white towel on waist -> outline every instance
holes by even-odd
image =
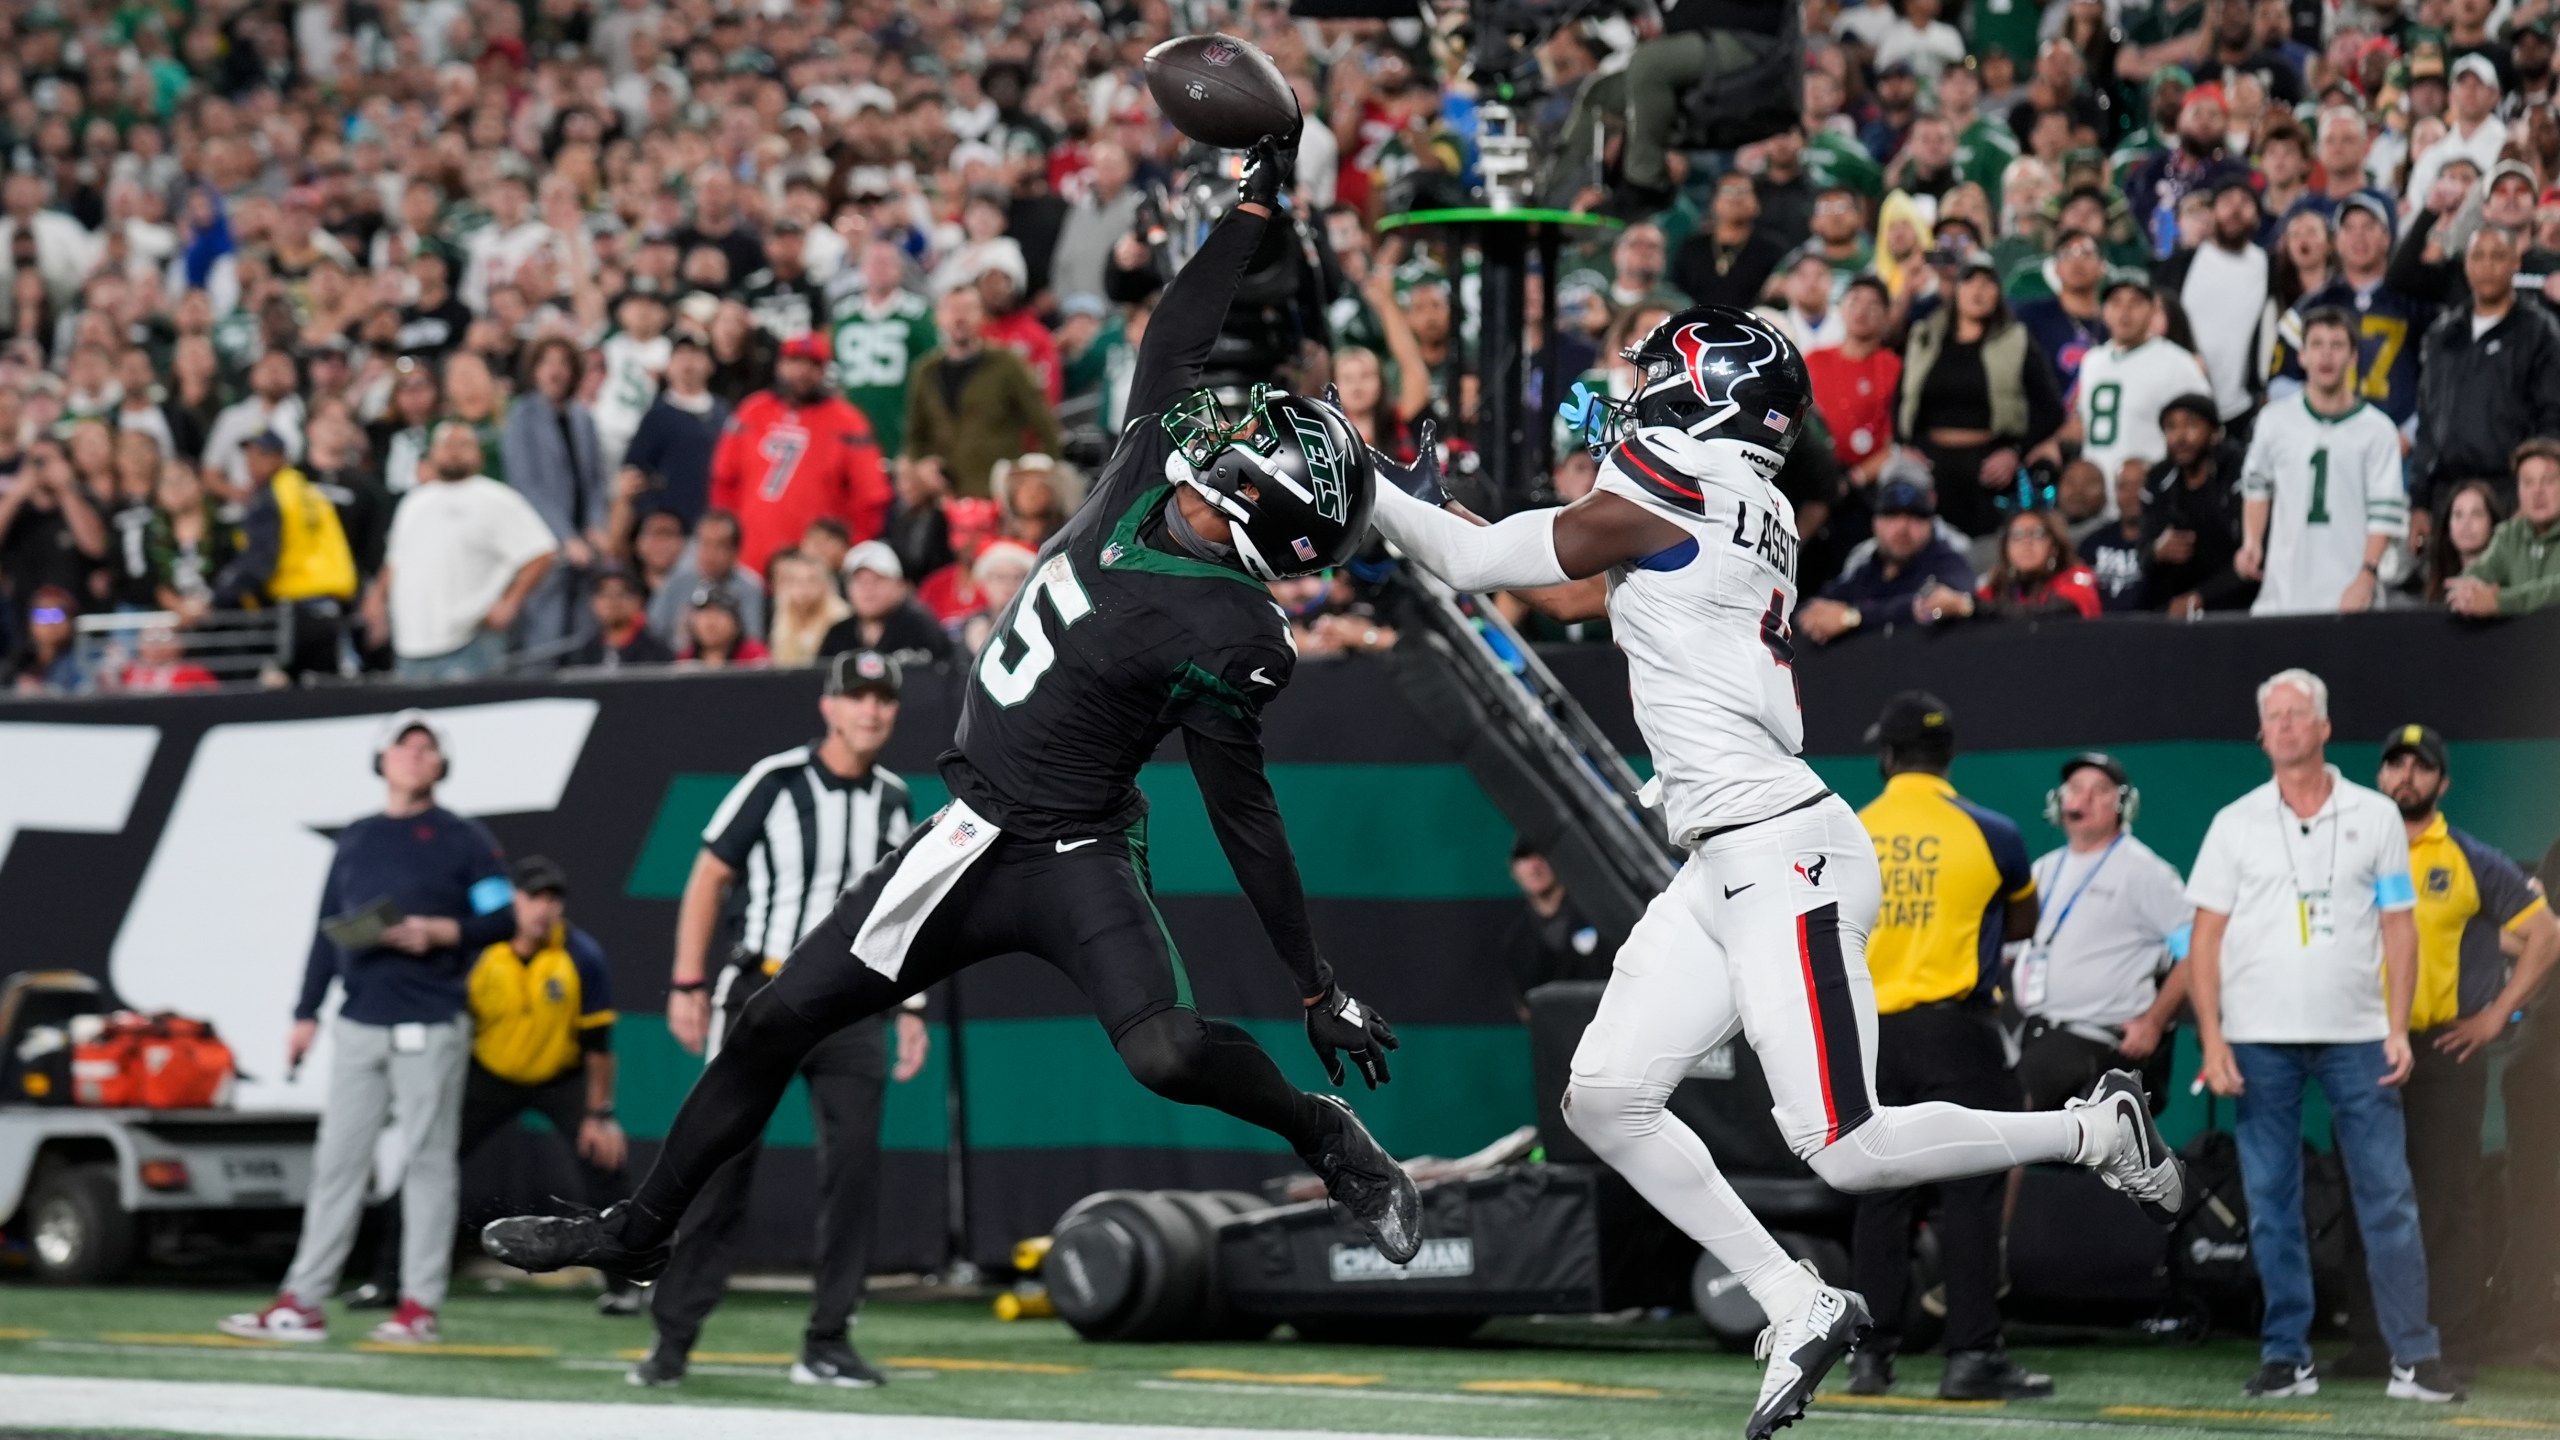
[[[894,980],[917,933],[974,862],[988,852],[1001,830],[956,798],[937,815],[901,861],[854,938],[851,951],[868,967]]]

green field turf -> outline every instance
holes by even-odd
[[[264,1300],[260,1292],[199,1289],[55,1290],[0,1284],[0,1373],[345,1387],[384,1392],[617,1404],[743,1405],[1002,1419],[1623,1440],[1738,1434],[1757,1384],[1756,1365],[1712,1349],[1689,1316],[1630,1324],[1501,1321],[1463,1348],[1397,1349],[1309,1345],[1283,1338],[1256,1344],[1087,1345],[1056,1321],[997,1323],[982,1300],[874,1299],[855,1337],[866,1354],[894,1376],[877,1392],[824,1391],[790,1385],[782,1375],[799,1336],[802,1296],[736,1295],[702,1337],[694,1376],[677,1391],[638,1391],[622,1382],[627,1357],[648,1341],[646,1321],[596,1316],[586,1292],[468,1286],[451,1301],[441,1351],[397,1354],[361,1342],[372,1316],[333,1315],[333,1338],[320,1346],[244,1345],[215,1335],[214,1320]],[[2195,1348],[2123,1343],[2019,1344],[2022,1359],[2058,1377],[2058,1400],[1961,1407],[1932,1400],[1938,1365],[1930,1356],[1902,1364],[1902,1396],[1880,1401],[1826,1395],[1797,1434],[1874,1432],[1961,1437],[2115,1430],[2139,1435],[2560,1436],[2560,1377],[2515,1370],[2486,1371],[2470,1405],[2425,1408],[2383,1400],[2379,1381],[2333,1381],[2313,1400],[2251,1404],[2238,1391],[2255,1358],[2254,1345],[2230,1339]],[[166,1428],[170,1416],[134,1415],[135,1434]],[[16,1430],[0,1405],[0,1434]]]

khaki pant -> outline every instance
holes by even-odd
[[[406,1156],[401,1189],[402,1244],[400,1294],[430,1309],[441,1309],[447,1289],[458,1200],[460,1115],[473,1032],[467,1018],[449,1024],[392,1027],[336,1019],[331,1031],[334,1048],[329,1095],[315,1143],[303,1228],[283,1290],[301,1305],[317,1309],[335,1289],[356,1233],[369,1190],[377,1140],[387,1123],[398,1131]],[[408,1031],[420,1036],[416,1048],[402,1048],[396,1041]]]

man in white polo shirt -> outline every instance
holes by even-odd
[[[2251,1247],[2265,1297],[2261,1368],[2245,1387],[2252,1397],[2310,1396],[2319,1384],[2307,1336],[2314,1313],[2313,1284],[2302,1212],[2301,1126],[2304,1084],[2316,1078],[2332,1109],[2338,1152],[2346,1164],[2380,1326],[2392,1352],[2391,1399],[2442,1402],[2466,1397],[2441,1358],[2438,1333],[2428,1320],[2426,1264],[2406,1150],[2400,1091],[2413,1065],[2408,1029],[2416,979],[2417,938],[2407,836],[2393,801],[2344,779],[2323,757],[2329,727],[2326,684],[2305,670],[2279,672],[2258,688],[2260,739],[2275,777],[2218,812],[2201,847],[2187,888],[2195,910],[2190,965],[2205,1079],[2218,1095],[2238,1098],[2236,1136],[2250,1212]]]
[[[2149,1087],[2157,1095],[2167,1084],[2165,1030],[2187,1000],[2187,972],[2183,965],[2193,908],[2177,870],[2131,834],[2140,798],[2120,760],[2094,750],[2070,757],[2046,800],[2046,819],[2065,830],[2067,844],[2035,860],[2032,870],[2045,907],[2027,950],[2016,965],[2013,991],[2027,1023],[2016,1068],[2029,1110],[2057,1110],[2111,1069],[2147,1070],[2155,1061],[2163,1067]]]

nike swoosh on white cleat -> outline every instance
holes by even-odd
[[[1099,842],[1094,838],[1089,838],[1073,841],[1056,841],[1056,852],[1061,854]]]

